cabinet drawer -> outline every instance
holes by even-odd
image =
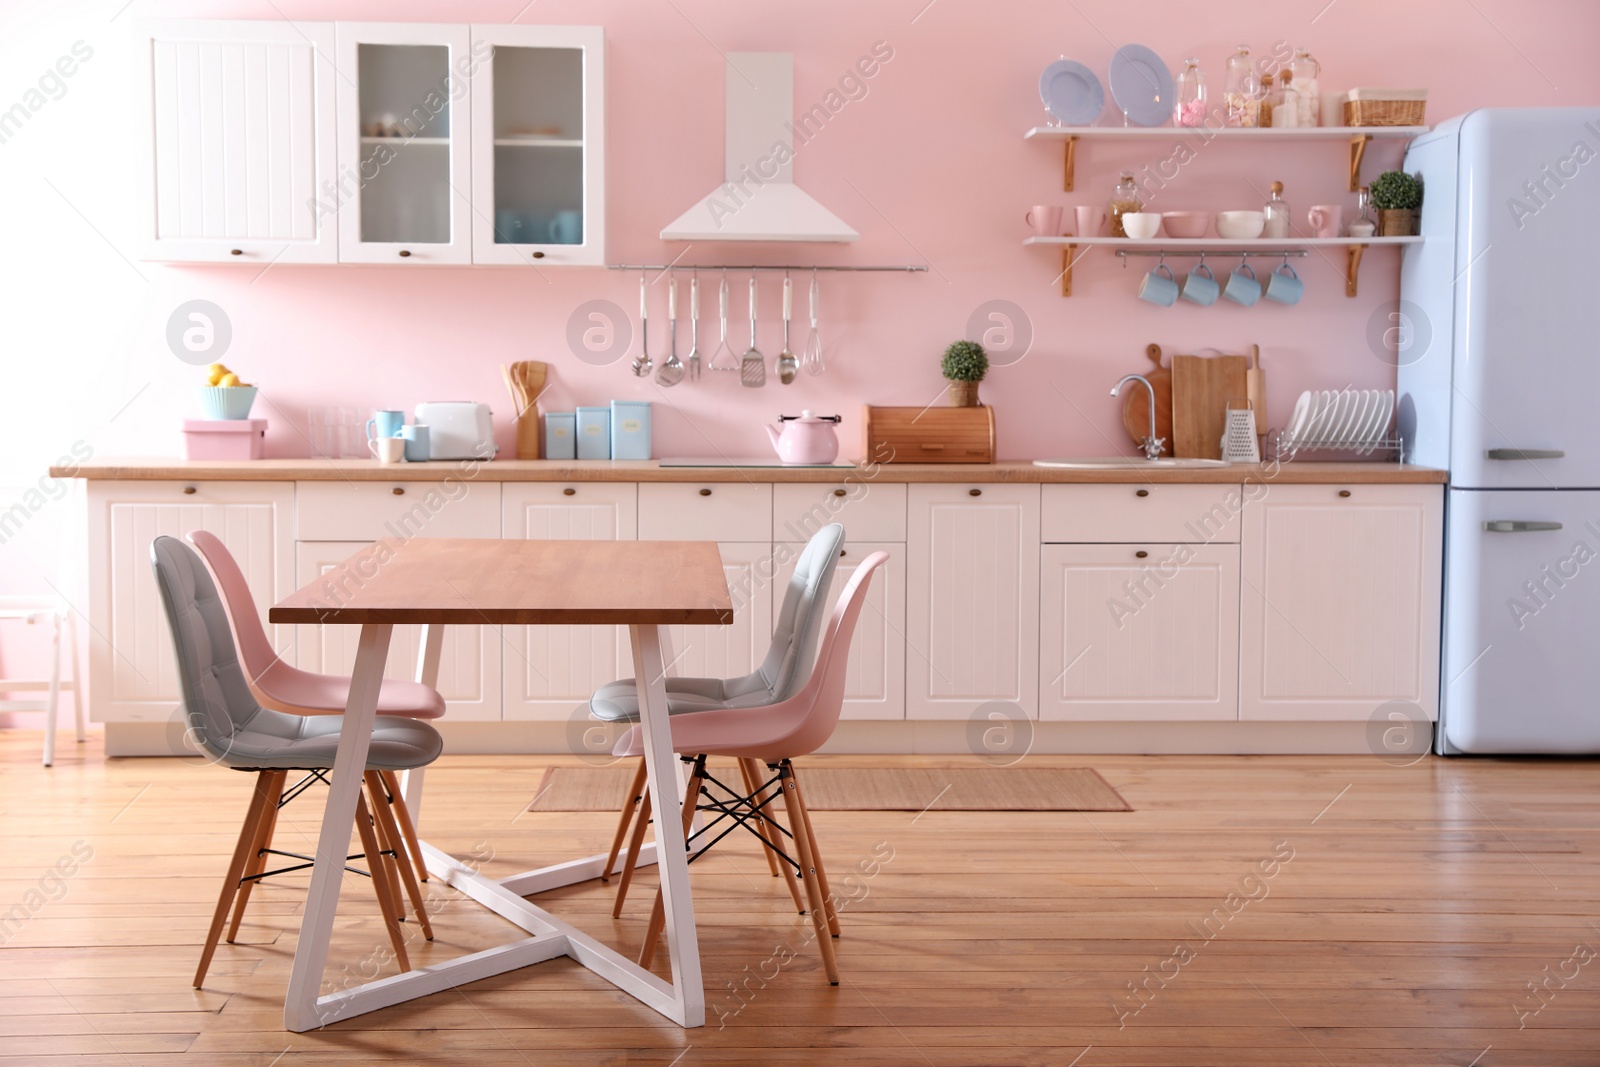
[[[1043,485],[1041,524],[1044,543],[1121,543],[1144,542],[1187,543],[1238,543],[1243,497],[1242,486],[1230,484],[1178,485],[1109,484],[1101,485]]]
[[[836,521],[846,527],[848,540],[904,542],[906,534],[906,485],[868,482],[855,474],[838,482],[797,484],[778,484],[773,486],[773,515],[777,541],[806,541],[821,527]]]
[[[454,478],[447,482],[299,482],[296,489],[296,539],[306,541],[369,541],[384,537],[473,538],[496,538],[500,536],[500,486],[496,483],[470,483]]]
[[[640,540],[704,540],[750,542],[770,542],[772,533],[772,486],[743,484],[647,484],[639,485],[638,510],[638,530]]]

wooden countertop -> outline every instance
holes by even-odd
[[[886,464],[853,468],[664,468],[656,461],[537,461],[533,460],[451,461],[382,465],[373,460],[275,459],[252,461],[192,461],[163,457],[94,459],[76,467],[51,467],[51,477],[137,481],[280,481],[413,482],[451,479],[516,482],[826,483],[850,480],[892,483],[1063,483],[1234,484],[1257,480],[1285,484],[1445,484],[1448,473],[1440,469],[1380,462],[1305,462],[1202,468],[1167,468],[1116,470],[1040,468],[1024,461],[989,464]]]

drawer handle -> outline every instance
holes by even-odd
[[[394,487],[392,490],[392,494],[397,496],[401,496],[405,494],[405,489],[402,487]]]
[[[230,255],[239,256],[243,254],[243,249],[235,248],[230,250]]]
[[[531,258],[537,259],[544,258],[546,254],[541,251],[535,251],[531,253]]]
[[[846,496],[846,490],[840,488],[833,490],[832,495],[836,497],[842,497]]]
[[[847,550],[841,549],[839,555],[842,558],[847,555]]]
[[[1352,496],[1352,492],[1346,488],[1338,491],[1339,498],[1349,498]]]
[[[1524,532],[1540,532],[1557,531],[1562,529],[1562,523],[1556,522],[1509,520],[1496,520],[1483,523],[1487,532],[1507,533]]]
[[[575,488],[567,487],[562,490],[564,496],[574,496],[576,491]]]
[[[1550,449],[1497,448],[1486,450],[1486,458],[1493,460],[1531,460],[1563,458],[1565,454],[1564,450]]]
[[[708,488],[702,488],[698,491],[700,496],[704,497],[708,497],[712,495],[712,490]]]
[[[982,495],[982,489],[974,488],[969,490],[969,495],[973,497],[977,497]]]
[[[408,250],[400,250],[398,255],[403,258],[410,257],[412,253]]]
[[[1136,497],[1149,497],[1149,489],[1140,489],[1136,491]]]
[[[1147,558],[1148,554],[1147,550],[1139,550],[1135,552],[1135,557],[1140,559]]]
[[[186,495],[192,495],[197,492],[196,487],[192,486],[185,486],[182,491]]]

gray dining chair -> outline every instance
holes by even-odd
[[[178,676],[188,733],[212,759],[232,769],[256,773],[254,790],[211,923],[193,985],[201,988],[231,906],[238,897],[227,940],[233,942],[253,885],[262,878],[311,868],[316,858],[270,848],[279,809],[316,781],[325,781],[334,764],[343,716],[298,716],[264,708],[254,699],[240,664],[235,639],[221,597],[201,557],[181,540],[163,535],[152,542],[151,561],[176,650]],[[442,738],[430,725],[408,718],[376,716],[363,782],[373,795],[371,810],[358,792],[355,820],[363,851],[346,859],[366,858],[370,875],[401,971],[410,969],[399,924],[404,913],[399,884],[403,882],[425,937],[432,940],[431,924],[400,831],[381,793],[385,786],[379,772],[417,769],[433,762],[442,751]],[[275,871],[264,870],[270,855],[300,861]],[[304,772],[307,777],[284,789],[290,771]]]
[[[845,528],[834,522],[815,532],[801,553],[782,600],[769,650],[755,672],[732,679],[669,677],[665,681],[670,716],[703,711],[760,707],[786,701],[804,685],[811,670],[826,609],[824,602],[845,543]],[[620,916],[651,812],[645,787],[646,767],[640,759],[600,878],[608,881],[625,838],[629,843],[612,914]],[[611,723],[638,723],[639,703],[634,679],[626,679],[606,684],[593,695],[588,706],[592,717]],[[790,871],[765,850],[773,878],[783,875],[799,912],[806,909]]]

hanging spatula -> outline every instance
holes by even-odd
[[[751,332],[750,346],[744,355],[740,365],[741,383],[747,387],[764,387],[766,379],[764,358],[757,348],[757,285],[756,276],[753,272],[749,284],[749,308]]]

